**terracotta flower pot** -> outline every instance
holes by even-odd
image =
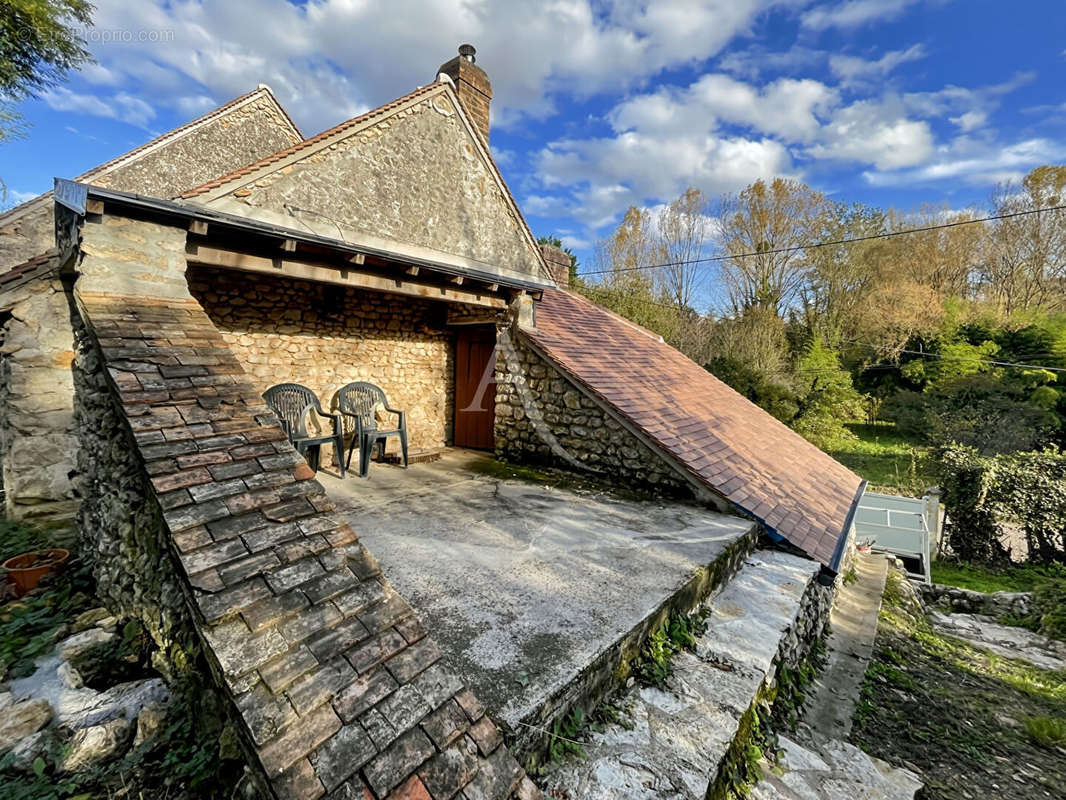
[[[41,579],[47,574],[61,572],[69,556],[69,551],[61,548],[54,548],[28,552],[11,558],[5,561],[2,566],[8,573],[9,578],[15,586],[16,595],[20,597],[37,587]]]

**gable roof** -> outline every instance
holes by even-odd
[[[450,83],[446,78],[419,88],[385,104],[262,159],[181,193],[179,199],[189,199],[209,205],[218,204],[236,192],[258,187],[291,165],[311,159],[317,154],[337,147],[339,143],[412,107],[422,101],[445,95],[470,138],[472,148],[485,165],[492,181],[498,189],[510,213],[517,222],[521,236],[529,250],[531,259],[549,284],[554,284],[554,278],[518,205],[491,154],[489,147]],[[331,220],[334,229],[341,227],[336,220]],[[256,209],[261,216],[266,209]]]
[[[289,147],[264,157],[259,160],[186,191],[179,195],[182,200],[210,194],[208,200],[235,190],[270,171],[272,166],[317,144],[331,140],[340,134],[357,127],[362,123],[379,117],[413,99],[429,93],[436,85],[430,84],[419,88],[388,103],[337,125],[311,137],[295,143]]]
[[[78,182],[94,182],[104,177],[115,170],[183,137],[225,115],[260,99],[266,99],[275,107],[280,117],[289,127],[293,140],[301,140],[303,135],[283,107],[277,100],[269,86],[261,83],[257,88],[226,103],[191,121],[157,137],[152,140],[83,173],[74,179]],[[16,206],[0,215],[0,224],[13,222],[21,216],[51,202],[53,193],[49,191]]]
[[[573,293],[548,288],[537,308],[535,329],[523,333],[537,351],[620,416],[639,428],[668,460],[791,543],[825,565],[833,567],[834,555],[861,482],[858,476],[657,337]]]

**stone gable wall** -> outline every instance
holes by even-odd
[[[137,221],[106,218],[84,224],[81,275],[74,289],[78,307],[102,359],[97,371],[87,358],[83,368],[105,380],[131,450],[114,437],[102,402],[84,412],[102,425],[88,440],[85,463],[93,495],[119,491],[116,502],[97,496],[86,508],[86,523],[123,522],[130,486],[126,456],[134,458],[161,514],[165,542],[174,559],[173,579],[180,584],[212,670],[234,713],[251,764],[257,767],[269,794],[280,800],[427,797],[537,800],[541,795],[518,765],[477,699],[464,687],[406,603],[386,582],[376,561],[341,518],[301,457],[296,453],[210,318],[192,296],[175,291],[185,267],[172,253],[186,232]],[[115,556],[133,572],[130,583],[118,577],[104,592],[135,593],[139,569],[167,569],[151,552],[150,540],[100,525],[95,551],[105,555],[116,537]],[[117,471],[120,480],[94,474],[99,469]],[[155,280],[130,280],[150,269]]]
[[[294,144],[297,140],[289,125],[269,98],[264,96],[226,113],[200,127],[97,178],[90,176],[88,182],[99,186],[166,199]],[[10,221],[0,215],[0,272],[42,253],[55,245],[54,224],[54,203],[49,197],[40,206],[22,213]]]
[[[325,235],[337,237],[338,227],[394,241],[403,246],[416,245],[482,262],[484,271],[502,269],[544,282],[547,278],[538,253],[526,238],[523,224],[478,151],[448,94],[441,91],[293,164],[285,165],[209,204],[221,210],[252,216],[265,210],[290,219],[295,215],[294,228],[304,224]]]
[[[444,328],[446,305],[422,300],[313,283],[194,267],[189,272],[189,288],[212,320],[260,393],[278,382],[296,382],[312,387],[327,411],[337,390],[353,380],[367,380],[383,387],[392,407],[406,411],[410,449],[431,449],[451,442],[454,413],[454,333]],[[387,447],[399,449],[394,438]]]
[[[495,422],[496,456],[504,460],[537,462],[569,469],[589,469],[624,486],[682,497],[693,497],[693,489],[661,457],[626,429],[583,391],[528,345],[520,334],[501,332],[497,358]]]
[[[208,123],[153,151],[141,156],[97,179],[89,179],[93,184],[113,189],[169,199],[187,190],[293,145],[299,140],[273,101],[265,95],[237,108],[226,112]]]

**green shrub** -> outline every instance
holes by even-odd
[[[923,392],[901,391],[887,400],[882,410],[885,417],[895,422],[900,431],[922,437],[926,442],[939,447],[955,444],[972,447],[984,456],[1030,450],[1046,445],[1058,427],[1057,418],[1039,403],[1032,402],[1032,392],[985,375],[970,375],[955,378],[943,384],[933,386]]]
[[[1055,579],[1039,584],[1033,592],[1033,608],[1029,615],[1034,630],[1047,637],[1066,641],[1066,579]]]

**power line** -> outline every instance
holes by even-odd
[[[1033,369],[1066,373],[1066,368],[1023,363],[1007,362],[983,359],[975,359],[963,356],[953,356],[927,352],[902,349],[899,352],[936,358],[940,360],[967,363],[984,364],[999,367]]]
[[[895,237],[1005,219],[1066,209],[1066,204],[1038,209],[1033,209],[973,219],[959,220],[951,222],[849,238],[749,252],[727,255],[711,256],[656,264],[591,271],[579,273],[579,277],[594,275],[619,273],[731,260],[750,257],[780,254]]]
[[[906,349],[899,349],[897,352],[955,362],[981,364],[1005,368],[1018,368],[1043,370],[1066,373],[1066,368],[1024,363],[1000,361],[989,359],[981,359],[964,356],[954,356],[931,352]],[[876,352],[882,349],[871,343],[855,339],[843,339],[842,343],[856,344],[867,347]],[[1044,356],[1053,357],[1057,355],[1049,353]]]

